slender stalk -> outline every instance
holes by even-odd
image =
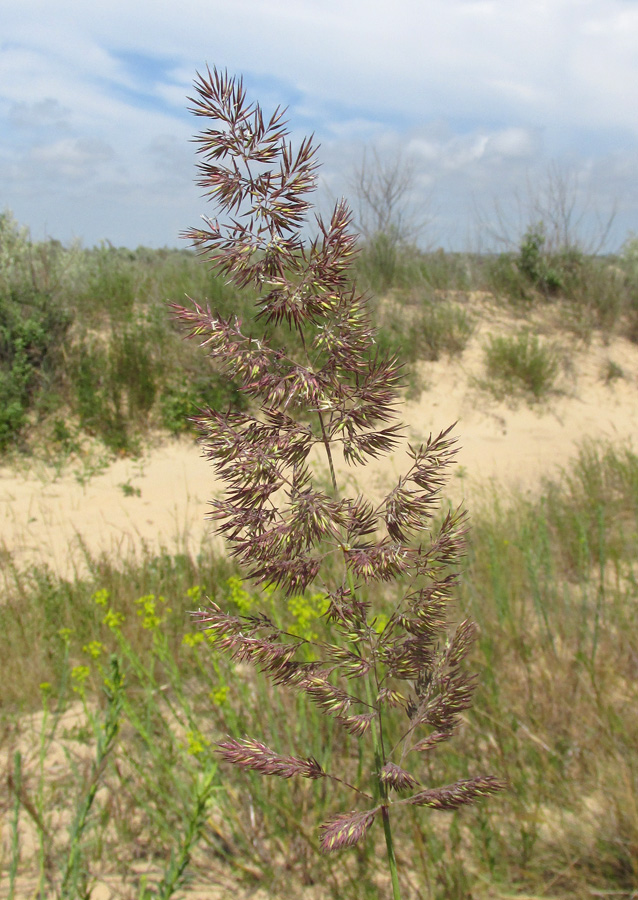
[[[328,462],[331,480],[332,485],[336,496],[338,493],[338,487],[332,454],[332,451],[323,416],[321,410],[317,409],[317,414],[321,432],[323,444]],[[304,334],[300,324],[297,324],[296,331],[300,338],[306,358],[310,366],[312,366],[306,343]]]
[[[389,867],[390,871],[393,890],[393,900],[401,900],[399,881],[391,829],[389,811],[388,807],[384,805],[381,810],[387,850]]]
[[[380,773],[386,761],[383,743],[381,712],[373,696],[372,674],[368,674],[365,679],[366,693],[366,699],[370,708],[375,708],[377,712],[377,727],[373,726],[371,730],[375,763],[375,798],[379,797],[382,802],[382,818],[388,858],[388,864],[390,871],[393,889],[393,900],[400,900],[400,888],[389,813],[387,788],[381,779]],[[348,576],[349,586],[353,596],[355,596],[355,586],[352,574],[348,569]]]
[[[14,799],[14,810],[12,826],[11,855],[11,859],[9,871],[9,887],[8,900],[14,900],[15,888],[15,882],[20,854],[19,820],[21,801],[22,779],[22,757],[19,750],[14,753],[14,764],[13,787],[15,796]]]
[[[45,701],[42,716],[38,766],[38,786],[35,804],[37,812],[38,820],[42,824],[38,828],[38,843],[39,847],[38,860],[39,869],[37,894],[40,900],[44,900],[45,885],[48,856],[46,843],[48,836],[46,830],[44,800],[45,781],[44,770],[47,746],[47,730],[49,715],[49,709]],[[55,728],[58,717],[56,712]]]
[[[393,900],[400,900],[400,888],[389,813],[387,788],[383,783],[380,776],[380,772],[385,762],[382,745],[381,725],[380,720],[382,714],[378,710],[379,724],[379,733],[375,727],[372,728],[372,735],[376,772],[376,788],[382,803],[381,809],[389,866],[393,889]],[[374,705],[370,675],[366,679],[366,691],[368,703]]]
[[[104,688],[107,696],[107,705],[102,723],[94,722],[94,729],[96,744],[96,753],[91,768],[90,780],[84,797],[80,798],[76,808],[76,815],[70,829],[70,847],[63,872],[60,891],[60,900],[71,900],[78,895],[78,882],[81,877],[80,867],[82,860],[82,841],[89,824],[89,818],[98,789],[107,758],[114,744],[119,731],[122,703],[123,679],[117,656],[111,655],[110,678],[105,680]]]
[[[381,717],[381,712],[376,703],[373,694],[373,687],[371,683],[371,674],[365,677],[366,698],[369,708],[377,710],[377,726],[371,727],[375,762],[375,796],[382,800],[382,817],[390,872],[393,890],[393,900],[400,900],[400,888],[388,806],[387,802],[388,796],[387,789],[381,779],[380,773],[386,761],[383,746],[383,739]],[[330,444],[321,411],[317,411],[325,450],[327,456],[333,489],[338,494],[338,488]],[[352,572],[345,565],[350,591],[353,599],[357,596]],[[305,340],[299,327],[299,332],[307,355]]]
[[[335,493],[338,493],[338,488],[329,439],[327,435],[323,418],[321,412],[318,410],[318,417],[322,434],[323,442],[328,461],[331,480]]]
[[[208,805],[213,792],[219,789],[216,785],[216,766],[203,774],[196,787],[194,806],[189,815],[177,854],[171,856],[170,864],[155,894],[156,900],[169,900],[183,883],[185,873],[190,861],[193,850],[200,839],[206,822]]]

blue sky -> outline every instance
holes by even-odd
[[[178,246],[179,233],[213,211],[196,188],[192,136],[200,124],[187,110],[194,74],[209,64],[243,75],[250,94],[268,111],[285,104],[294,141],[313,131],[321,145],[320,208],[327,210],[331,197],[353,195],[349,181],[366,148],[388,161],[400,154],[413,168],[412,207],[430,221],[423,243],[463,249],[490,245],[495,230],[513,239],[541,211],[549,171],[559,171],[570,187],[585,239],[595,240],[599,221],[616,212],[608,249],[619,248],[630,230],[638,231],[638,0],[431,0],[232,0],[190,0],[189,4],[151,0],[81,3],[76,0],[0,0],[0,209],[9,208],[37,239],[47,236],[91,245],[108,238],[114,245]]]

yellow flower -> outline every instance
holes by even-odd
[[[59,629],[57,633],[60,637],[66,646],[68,646],[70,642],[70,637],[72,633],[72,629],[64,627]]]
[[[105,589],[100,589],[94,593],[91,598],[96,605],[101,606],[106,606],[109,599],[110,595],[109,591]]]
[[[186,591],[187,596],[194,604],[198,604],[202,597],[204,590],[203,586],[199,585],[194,585]]]
[[[188,632],[183,635],[182,642],[183,645],[191,647],[194,647],[198,644],[204,641],[204,635],[201,633],[188,633]]]
[[[223,705],[226,701],[228,693],[228,686],[224,685],[217,688],[209,693],[209,697],[214,704],[219,706]]]
[[[82,647],[82,651],[90,655],[93,659],[97,659],[101,654],[105,646],[98,640],[94,640],[87,644]]]
[[[203,752],[210,745],[210,741],[203,737],[199,731],[189,731],[186,736],[188,743],[186,748],[189,755],[197,755]]]
[[[157,597],[153,594],[149,594],[138,598],[135,602],[140,608],[137,613],[138,616],[143,617],[142,627],[148,630],[154,630],[160,626],[165,620],[165,616],[159,615],[157,611],[157,604],[160,603],[166,604],[166,599],[162,596]],[[167,606],[164,611],[166,615],[173,610]]]
[[[89,677],[90,674],[90,670],[88,666],[80,665],[74,667],[71,671],[71,678],[74,683],[73,686],[73,691],[83,696],[85,688],[85,683]]]
[[[251,610],[254,605],[254,599],[249,592],[244,589],[242,580],[239,577],[233,576],[227,580],[227,585],[229,589],[229,600],[236,605],[240,613],[245,615]]]
[[[78,683],[82,683],[87,680],[90,674],[90,670],[88,666],[82,665],[74,666],[71,672],[71,678]]]
[[[112,608],[109,608],[102,620],[102,624],[106,625],[110,630],[115,631],[119,630],[120,626],[123,622],[125,618],[123,614],[113,610]]]
[[[312,628],[312,624],[327,611],[329,604],[328,598],[324,594],[316,593],[308,597],[301,595],[293,596],[288,601],[288,608],[297,621],[289,628],[290,632],[306,640],[310,641],[318,639],[318,633]]]

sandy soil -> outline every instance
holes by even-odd
[[[507,489],[536,490],[542,475],[552,475],[574,455],[580,442],[589,437],[638,443],[638,347],[621,338],[605,343],[595,333],[588,346],[546,321],[529,324],[560,346],[563,363],[555,394],[536,404],[514,396],[497,400],[478,382],[485,377],[483,348],[487,335],[509,332],[523,324],[481,298],[479,324],[463,355],[454,359],[422,364],[420,372],[426,387],[418,399],[407,403],[399,410],[412,443],[457,422],[456,431],[461,448],[450,494],[454,499],[471,498],[490,480]],[[45,560],[56,571],[67,576],[83,568],[83,546],[92,554],[102,551],[120,555],[142,548],[197,552],[203,541],[215,540],[205,519],[207,502],[217,489],[213,471],[192,439],[168,440],[148,452],[142,460],[121,459],[91,477],[91,464],[73,465],[61,473],[36,465],[19,470],[0,468],[0,545],[20,565]],[[404,469],[405,455],[399,452],[367,469],[341,467],[360,488],[377,493]],[[623,376],[606,382],[604,373],[609,360],[621,368]]]

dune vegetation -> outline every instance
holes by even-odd
[[[43,563],[23,565],[5,547],[0,612],[0,805],[0,898],[81,898],[257,897],[359,900],[391,896],[381,830],[341,854],[321,855],[316,826],[342,810],[342,802],[325,780],[267,778],[220,763],[214,742],[254,735],[281,754],[294,745],[326,766],[339,757],[361,768],[360,743],[298,694],[275,687],[265,675],[219,651],[211,635],[194,627],[188,612],[210,600],[239,617],[266,611],[276,626],[303,640],[330,640],[326,595],[318,591],[255,587],[225,554],[203,544],[199,554],[145,551],[118,558],[85,552],[86,571],[65,579]],[[638,888],[638,456],[629,445],[600,440],[584,442],[569,468],[544,480],[533,496],[489,490],[473,505],[454,618],[476,621],[479,634],[467,664],[479,679],[472,706],[464,710],[458,734],[425,763],[427,782],[448,785],[480,771],[499,773],[510,786],[484,803],[445,812],[407,807],[392,827],[404,898],[507,898],[636,897]],[[230,285],[189,250],[64,246],[53,240],[35,244],[7,211],[0,216],[0,450],[5,471],[37,461],[58,471],[99,448],[105,463],[120,456],[143,456],[153,444],[196,431],[189,419],[200,408],[249,411],[252,400],[185,336],[167,306],[191,296],[249,325],[256,319],[255,292]],[[426,389],[419,379],[423,360],[456,366],[475,329],[479,296],[516,319],[516,330],[485,342],[485,394],[516,395],[525,403],[550,402],[560,364],[560,347],[529,332],[530,313],[544,310],[586,347],[594,335],[638,342],[638,238],[630,237],[618,255],[589,255],[575,245],[549,246],[541,225],[532,223],[514,252],[488,255],[420,250],[379,232],[363,242],[352,275],[370,296],[379,350],[400,357],[408,397]],[[400,587],[392,581],[363,590],[380,623],[394,607]],[[602,379],[636,379],[610,360]],[[440,524],[451,506],[444,493],[435,521]]]

